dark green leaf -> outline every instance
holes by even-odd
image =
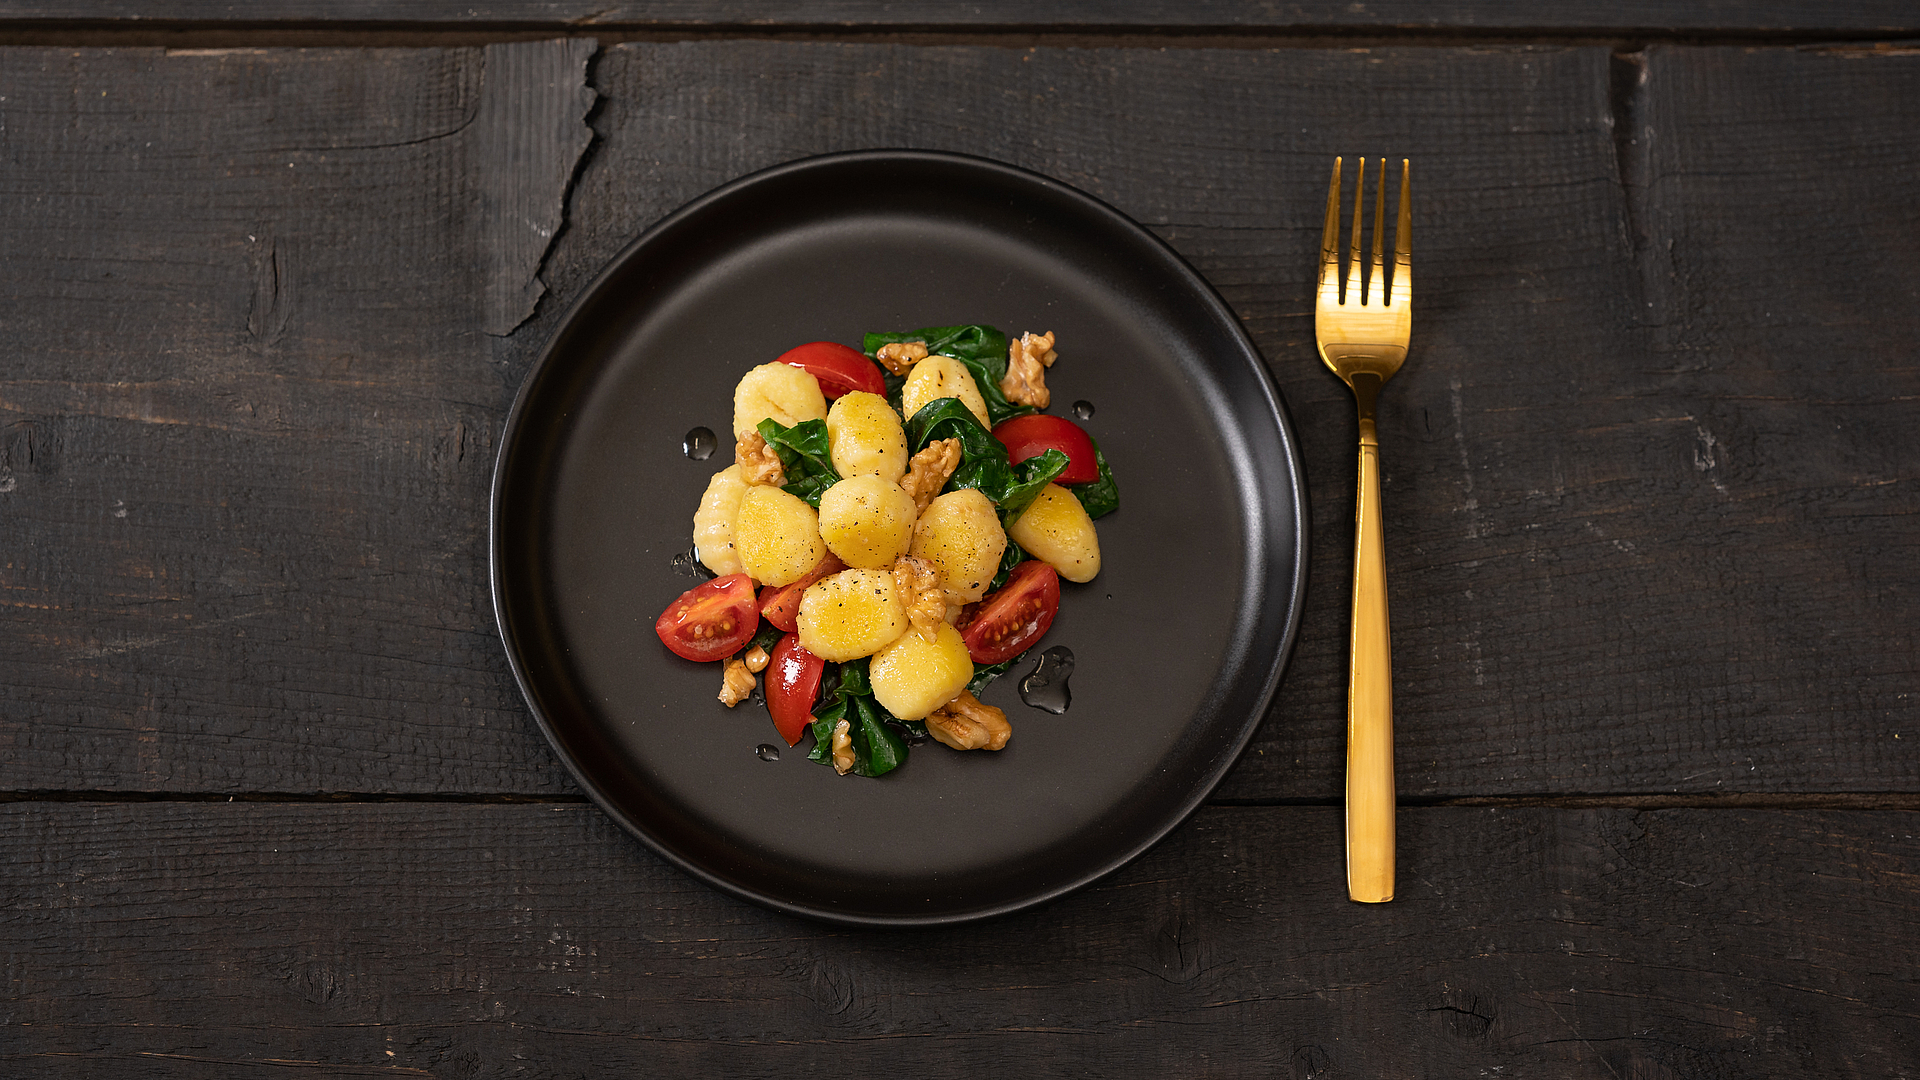
[[[1064,485],[1077,496],[1091,518],[1097,519],[1119,509],[1119,499],[1117,485],[1110,467],[1095,440],[1094,447],[1099,474],[1096,480],[1084,484]]]
[[[828,431],[824,420],[808,420],[789,428],[768,417],[759,422],[756,429],[780,458],[785,475],[784,490],[804,500],[817,509],[821,494],[840,479],[831,461]]]
[[[850,724],[850,736],[855,755],[854,772],[861,776],[877,777],[893,770],[906,761],[908,750],[903,740],[882,718],[889,716],[869,697],[854,697],[849,699],[850,712],[858,713],[858,722]]]
[[[1050,448],[1041,454],[1024,460],[1012,466],[1011,481],[1005,490],[995,501],[999,505],[1003,522],[1009,525],[1028,508],[1044,487],[1068,467],[1071,458],[1059,449]]]

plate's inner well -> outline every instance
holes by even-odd
[[[627,826],[688,869],[764,903],[849,921],[936,921],[1014,908],[1086,882],[1137,853],[1203,798],[1260,718],[1290,641],[1298,581],[1299,484],[1287,435],[1249,347],[1210,292],[1138,228],[1071,191],[1007,168],[931,155],[868,155],[791,165],[708,196],[645,237],[588,294],[529,381],[502,454],[496,518],[496,580],[504,632],[535,711],[584,784]],[[730,711],[718,703],[719,667],[673,657],[651,630],[659,611],[698,580],[686,567],[693,510],[710,476],[730,463],[731,388],[745,371],[809,340],[859,344],[862,332],[970,322],[1057,334],[1059,359],[1047,375],[1057,415],[1086,400],[1094,414],[1081,422],[1100,442],[1120,483],[1122,509],[1098,522],[1104,570],[1088,585],[1063,582],[1060,614],[1042,645],[1067,644],[1076,656],[1071,710],[1059,716],[1022,705],[1016,687],[1040,650],[983,696],[1006,710],[1015,734],[1005,751],[958,753],[928,742],[898,771],[878,780],[836,776],[778,738],[758,698]],[[712,459],[689,460],[682,439],[701,425],[721,436]],[[782,749],[776,761],[755,752],[766,742]]]

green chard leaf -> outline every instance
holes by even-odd
[[[1037,411],[1032,408],[1010,403],[999,386],[1007,371],[1009,346],[1008,337],[996,328],[976,324],[972,325],[927,328],[903,332],[867,333],[863,340],[863,350],[872,358],[883,345],[902,342],[922,342],[931,354],[949,356],[959,360],[968,367],[986,404],[990,424],[996,425],[1008,418]]]
[[[809,760],[831,766],[831,745],[834,729],[842,719],[847,721],[855,762],[852,771],[859,776],[876,777],[886,774],[905,762],[909,750],[898,726],[910,737],[924,737],[924,723],[897,720],[871,697],[867,657],[841,664],[830,664],[823,675],[821,699],[813,711],[815,719],[810,728],[816,741],[808,755]]]
[[[985,429],[971,411],[956,398],[943,398],[927,403],[907,422],[911,451],[917,453],[935,440],[955,437],[961,441],[961,463],[950,478],[944,491],[974,488],[986,495],[999,509],[1003,525],[1009,525],[1029,507],[1042,488],[1067,467],[1071,460],[1062,452],[1052,449],[1014,465],[1009,463],[1007,449]]]
[[[1117,485],[1111,469],[1097,442],[1089,437],[1093,442],[1099,475],[1096,480],[1082,484],[1064,485],[1068,491],[1072,491],[1081,502],[1091,518],[1097,519],[1120,508]]]
[[[783,489],[818,509],[821,495],[840,478],[831,461],[828,431],[824,420],[808,420],[789,428],[768,417],[760,421],[756,429],[781,460],[786,480]]]

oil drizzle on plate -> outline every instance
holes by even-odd
[[[713,431],[703,426],[699,426],[690,430],[683,439],[683,452],[690,460],[701,461],[709,459],[717,448],[717,439]]]
[[[1019,685],[1020,697],[1029,706],[1056,714],[1064,714],[1070,706],[1071,694],[1068,680],[1072,673],[1075,661],[1072,651],[1064,646],[1054,646],[1042,653],[1035,670],[1022,679]]]

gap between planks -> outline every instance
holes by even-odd
[[[1580,30],[1527,33],[1509,29],[1332,27],[1239,30],[1222,27],[1122,27],[981,25],[960,27],[792,25],[775,28],[760,24],[688,26],[666,24],[468,23],[455,30],[437,24],[265,22],[253,24],[158,20],[125,23],[113,20],[10,20],[0,16],[0,47],[159,48],[186,50],[322,47],[462,47],[569,37],[593,38],[603,45],[716,41],[765,41],[938,46],[1171,49],[1292,49],[1600,47],[1631,54],[1649,46],[1827,48],[1896,51],[1894,43],[1920,44],[1912,30],[1895,30],[1879,36],[1859,30]]]

